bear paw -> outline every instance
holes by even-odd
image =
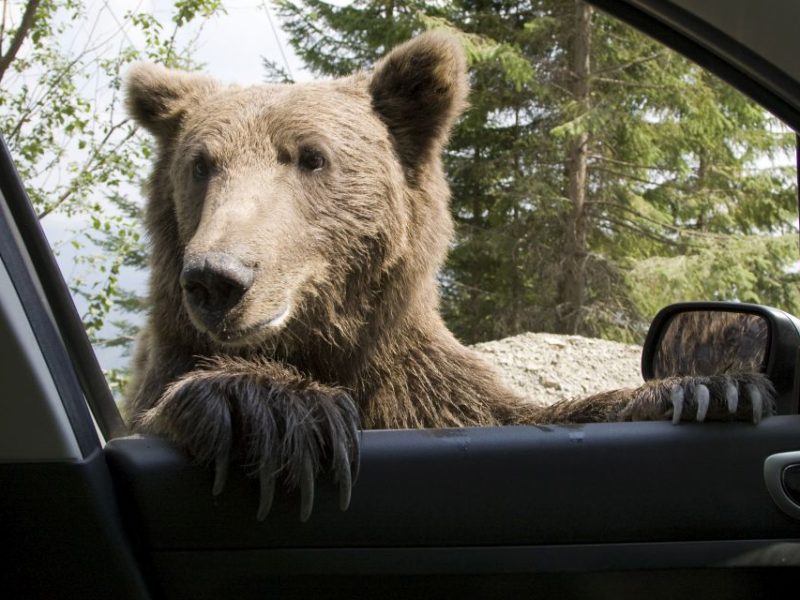
[[[769,379],[760,374],[728,374],[730,375],[673,377],[648,383],[636,390],[633,397],[619,414],[620,420],[658,420],[670,417],[674,425],[683,420],[709,421],[730,420],[750,420],[757,425],[763,417],[775,414],[775,390]]]
[[[316,478],[323,473],[329,475],[339,485],[339,506],[343,511],[349,507],[352,483],[357,475],[359,456],[358,411],[351,397],[345,391],[304,379],[292,371],[275,364],[255,364],[220,359],[206,363],[199,369],[188,373],[168,386],[156,406],[144,414],[139,426],[142,430],[165,435],[183,448],[199,463],[215,465],[215,476],[212,493],[217,496],[224,490],[231,458],[241,462],[259,481],[260,496],[257,518],[262,521],[270,512],[277,479],[283,480],[289,489],[299,488],[301,498],[300,519],[306,522],[312,513]]]

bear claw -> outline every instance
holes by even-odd
[[[696,421],[701,422],[705,420],[710,404],[710,393],[708,387],[703,384],[698,384],[695,388],[694,394],[697,405]]]
[[[349,458],[347,468],[350,483],[354,483],[358,478],[360,470],[360,438],[356,420],[348,420],[346,424],[348,428],[350,439],[353,446],[349,453],[345,446],[345,456]]]
[[[775,412],[774,389],[770,381],[760,374],[742,374],[719,376],[687,376],[671,381],[658,392],[657,399],[649,418],[671,418],[672,424],[677,424],[683,419],[693,419],[699,422],[726,420],[751,420],[755,424]],[[651,401],[647,394],[660,387],[660,383],[654,382],[646,393],[642,401],[645,405]],[[636,406],[634,400],[634,406],[629,409],[629,413],[643,410]]]
[[[220,495],[224,489],[227,481],[229,466],[229,452],[227,449],[223,449],[218,454],[215,462],[214,475],[214,481],[212,489],[212,495],[216,497]]]
[[[259,486],[260,490],[259,497],[259,502],[257,514],[257,520],[262,521],[266,519],[271,509],[273,501],[275,488],[275,470],[272,462],[262,463],[259,469]]]
[[[747,384],[745,388],[748,394],[753,410],[753,423],[757,424],[761,421],[763,414],[763,397],[758,387],[753,384]]]
[[[305,523],[309,519],[313,509],[315,488],[314,477],[314,471],[312,461],[307,455],[303,460],[302,472],[300,480],[301,503],[300,512],[300,521]]]
[[[257,482],[259,493],[256,517],[262,522],[271,511],[277,486],[283,481],[289,490],[300,488],[300,521],[309,520],[314,505],[315,477],[327,474],[338,486],[338,505],[343,511],[349,506],[353,483],[359,467],[359,412],[350,395],[343,391],[307,381],[286,367],[269,361],[252,363],[229,357],[217,357],[203,363],[174,382],[147,414],[143,425],[153,432],[166,434],[200,463],[213,467],[213,497],[219,496],[225,488],[232,462],[245,468]]]
[[[341,471],[339,474],[339,506],[340,510],[345,511],[349,506],[351,498],[352,484],[350,465],[349,461],[343,460],[341,466]],[[341,452],[345,452],[344,456],[347,456],[344,444],[342,444]]]
[[[684,398],[684,388],[680,385],[676,385],[672,387],[670,394],[670,401],[673,407],[672,423],[677,424],[680,422],[683,410]]]
[[[726,402],[729,413],[736,414],[738,407],[738,390],[736,385],[729,380],[725,384],[725,394]]]

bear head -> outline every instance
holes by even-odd
[[[197,332],[215,344],[231,348],[256,346],[278,336],[319,334],[337,345],[357,342],[369,321],[401,318],[415,308],[435,308],[438,298],[435,280],[452,234],[448,190],[439,157],[453,122],[463,109],[468,88],[463,51],[449,35],[431,31],[395,48],[369,72],[323,82],[245,87],[225,86],[207,77],[146,64],[134,65],[127,79],[127,103],[134,120],[156,138],[158,151],[145,215],[152,244],[152,290],[154,306],[179,305],[182,313],[164,320],[189,317]]]

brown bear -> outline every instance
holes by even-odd
[[[769,383],[758,375],[672,379],[549,406],[518,397],[500,383],[494,371],[450,334],[438,312],[437,276],[453,233],[448,188],[439,158],[451,127],[465,106],[468,88],[464,53],[452,37],[432,31],[396,48],[369,73],[310,84],[225,87],[206,77],[148,65],[134,66],[127,80],[128,107],[135,120],[155,137],[158,147],[145,215],[151,244],[150,314],[135,355],[126,411],[135,430],[167,435],[199,461],[216,464],[215,494],[223,487],[229,460],[250,466],[261,482],[260,519],[270,510],[276,476],[301,489],[301,518],[307,518],[312,508],[314,478],[324,471],[340,484],[340,506],[347,507],[358,458],[358,428],[424,428],[674,418],[757,418],[771,410]]]

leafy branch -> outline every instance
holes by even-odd
[[[8,49],[5,53],[0,54],[0,83],[6,72],[16,58],[19,51],[34,25],[41,0],[28,0],[19,25],[15,31]],[[3,22],[5,25],[5,17],[8,1],[9,0],[5,0],[3,4]],[[2,37],[0,37],[0,43],[2,43]]]

